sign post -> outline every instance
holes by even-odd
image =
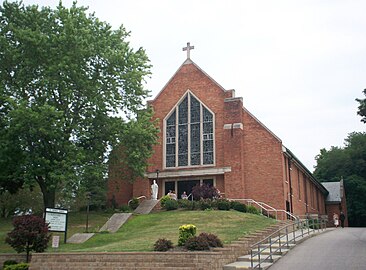
[[[46,223],[49,223],[49,231],[58,232],[64,232],[64,243],[66,243],[67,235],[67,223],[68,211],[67,209],[51,208],[46,208],[45,215],[45,219]]]

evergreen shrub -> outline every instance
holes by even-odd
[[[237,201],[231,201],[230,204],[231,208],[235,210],[240,212],[244,212],[244,214],[247,210],[246,205],[243,204]]]
[[[230,210],[230,201],[229,201],[225,199],[221,199],[217,201],[217,206],[218,210],[228,210],[226,211]]]
[[[171,196],[166,195],[164,196],[160,199],[160,204],[163,209],[165,207],[165,203],[168,201],[169,201],[173,200],[169,197]]]
[[[210,199],[200,199],[202,200],[198,201],[198,203],[200,210],[205,210],[214,208],[212,206],[212,200]]]
[[[139,200],[137,198],[133,198],[129,204],[129,205],[131,208],[131,209],[135,210],[139,205]]]
[[[8,265],[4,267],[4,270],[28,270],[29,268],[29,264],[27,263],[20,263],[18,264]]]
[[[247,207],[247,213],[255,214],[259,215],[260,213],[260,211],[255,207],[251,205],[250,205],[248,206]]]
[[[167,200],[164,205],[164,209],[169,210],[167,211],[171,210],[175,210],[179,208],[178,207],[179,205],[177,200],[169,199],[171,200]]]

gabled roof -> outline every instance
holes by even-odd
[[[299,159],[287,148],[283,146],[283,153],[293,160],[296,163],[305,171],[305,173],[311,180],[323,193],[324,194],[328,194],[328,191],[324,185],[323,184],[325,183],[320,183],[314,176]]]
[[[336,203],[334,202],[340,203],[341,201],[341,182],[322,182],[323,186],[329,191],[329,193],[326,199],[326,202],[329,203]]]
[[[227,90],[225,89],[211,77],[202,69],[194,62],[189,58],[187,58],[183,63],[177,70],[164,86],[155,97],[154,100],[156,100],[173,79],[176,75],[181,69],[184,65],[192,64],[193,65],[206,76],[213,82],[223,91],[226,92],[231,91],[233,90]],[[151,102],[151,100],[147,102]]]

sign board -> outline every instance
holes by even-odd
[[[58,248],[59,246],[59,244],[60,236],[53,236],[52,239],[52,248]]]
[[[45,217],[46,224],[47,223],[49,223],[49,231],[62,232],[66,232],[67,230],[67,215],[68,211],[65,209],[50,208],[46,208]]]

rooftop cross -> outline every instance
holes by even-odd
[[[184,46],[183,51],[187,51],[187,59],[190,59],[190,50],[195,48],[193,47],[195,46],[190,46],[190,42],[187,42],[187,47],[185,47]]]

